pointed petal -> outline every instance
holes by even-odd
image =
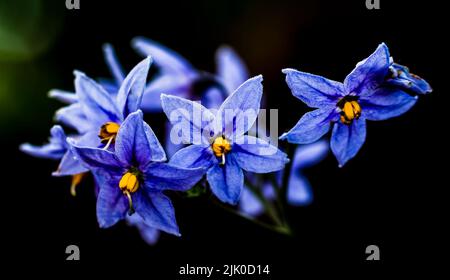
[[[72,92],[65,91],[56,89],[53,89],[49,91],[48,96],[61,102],[67,104],[72,104],[78,102],[78,98],[76,94]]]
[[[243,83],[249,78],[249,74],[247,69],[243,61],[238,55],[231,47],[227,46],[222,46],[217,50],[216,54],[217,74],[230,94],[234,91]]]
[[[178,226],[175,217],[175,212],[170,199],[160,192],[155,192],[143,191],[141,190],[133,195],[133,201],[135,205],[136,210],[136,214],[139,214],[143,219],[145,223],[149,226],[166,232],[180,237]]]
[[[370,96],[373,92],[384,80],[389,71],[390,59],[389,51],[386,45],[382,42],[378,47],[369,57],[359,62],[354,69],[345,79],[344,84],[347,93],[354,93],[359,96]]]
[[[80,103],[75,103],[68,106],[63,107],[56,111],[55,116],[55,120],[60,123],[71,128],[76,130],[78,133],[82,134],[92,129],[93,129],[93,125],[86,119],[86,116],[83,111]]]
[[[260,104],[263,92],[263,88],[262,83],[263,77],[260,75],[247,80],[241,85],[232,94],[228,96],[220,107],[217,113],[216,124],[216,128],[221,129],[222,133],[229,139],[233,141],[238,137],[242,135],[252,127],[256,119],[260,109]]]
[[[212,164],[217,163],[217,160],[211,149],[209,145],[191,145],[181,149],[173,155],[170,160],[170,164],[182,167],[191,168],[195,168],[200,167],[209,168]]]
[[[292,170],[299,170],[308,167],[312,166],[318,163],[326,157],[329,151],[329,140],[322,140],[311,144],[301,145],[297,146],[294,156],[292,166]]]
[[[326,107],[309,112],[302,116],[298,123],[288,132],[283,134],[279,139],[286,140],[291,143],[300,144],[308,144],[316,141],[329,131],[332,122],[337,120],[339,116],[334,107]]]
[[[276,147],[261,139],[251,136],[244,135],[235,143],[233,145],[232,152],[239,166],[246,171],[257,173],[268,173],[277,171],[283,169],[286,163],[289,162],[287,155]]]
[[[99,191],[97,199],[96,210],[97,214],[97,218],[100,228],[106,228],[111,227],[119,221],[125,218],[129,209],[129,204],[127,199],[120,190],[119,186],[120,174],[116,174],[106,173],[102,172],[101,174],[97,174],[96,178],[100,178],[99,187]]]
[[[119,90],[117,97],[117,104],[119,109],[123,114],[123,118],[125,118],[131,113],[135,112],[140,108],[141,102],[145,87],[148,73],[152,61],[151,57],[147,57],[133,68],[123,81]]]
[[[144,170],[143,170],[145,178],[145,187],[150,189],[157,190],[164,190],[187,191],[197,183],[203,176],[206,172],[206,169],[202,168],[188,168],[178,167],[170,164],[164,163],[152,163]]]
[[[60,163],[56,171],[52,173],[52,176],[65,176],[74,175],[90,171],[85,167],[82,164],[79,160],[77,160],[75,156],[71,150],[68,150],[64,155],[62,158]]]
[[[84,166],[90,170],[95,169],[99,169],[113,170],[119,172],[118,170],[123,170],[122,166],[119,161],[113,153],[109,151],[97,148],[84,147],[76,145],[74,140],[69,138],[68,141],[71,145],[71,150],[75,156],[77,160],[81,161]]]
[[[369,120],[384,120],[404,114],[406,112],[414,106],[418,99],[418,96],[412,96],[400,90],[393,88],[379,88],[376,92],[369,97],[364,99],[360,98],[360,104],[362,108],[362,113],[363,117]]]
[[[122,67],[118,59],[115,51],[111,44],[108,44],[108,43],[103,45],[104,58],[109,70],[114,78],[115,82],[116,85],[120,85],[125,78],[125,75]]]
[[[75,71],[75,87],[77,95],[83,111],[86,117],[90,122],[99,127],[105,123],[110,121],[119,123],[122,118],[119,110],[110,94],[97,83],[88,77],[83,73]]]
[[[432,89],[428,82],[416,75],[410,73],[408,68],[402,65],[397,64],[393,63],[390,68],[391,73],[392,77],[387,80],[387,84],[397,86],[406,91],[410,91],[416,94],[428,94],[432,92]]]
[[[117,157],[122,163],[124,165],[134,166],[138,165],[139,167],[144,168],[152,161],[165,161],[166,157],[162,147],[155,135],[151,129],[143,120],[143,113],[139,109],[138,111],[129,115],[122,124],[119,129],[115,145],[115,153]]]
[[[327,79],[323,77],[303,72],[298,71],[294,69],[283,69],[282,72],[286,74],[286,82],[291,90],[292,94],[310,107],[315,108],[326,106],[336,105],[338,101],[344,94],[344,89],[342,83]]]
[[[193,71],[193,68],[190,63],[177,53],[160,44],[146,38],[141,37],[133,38],[132,46],[137,52],[143,56],[152,56],[156,64],[161,68],[162,72],[166,72],[174,74],[185,73]]]
[[[61,159],[67,151],[68,147],[66,143],[66,137],[64,131],[61,126],[56,125],[51,128],[50,132],[51,136],[50,135],[49,143],[41,146],[37,146],[27,143],[20,145],[19,149],[23,152],[35,157],[53,159]]]
[[[355,156],[358,152],[362,146],[365,140],[366,136],[366,120],[361,118],[357,120],[353,120],[352,125],[347,125],[340,123],[336,123],[334,126],[331,139],[331,149],[334,154],[339,162],[339,166],[342,167],[347,161]]]
[[[207,109],[200,104],[196,102],[174,96],[163,94],[161,97],[162,106],[166,115],[173,126],[172,130],[171,139],[175,145],[181,142],[187,144],[205,144],[209,143],[210,133],[213,128],[214,115]]]
[[[226,164],[223,166],[216,164],[208,170],[207,175],[207,179],[210,185],[212,192],[223,202],[235,205],[239,200],[242,190],[244,183],[244,178],[242,169],[239,167],[232,154],[227,154]]]
[[[239,210],[243,213],[250,216],[254,217],[259,215],[263,213],[264,212],[264,208],[262,204],[259,200],[245,185],[242,191],[241,199],[239,201]]]

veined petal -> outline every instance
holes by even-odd
[[[119,122],[122,120],[122,116],[111,95],[96,82],[88,77],[83,73],[75,71],[75,87],[78,98],[84,113],[89,122],[99,127],[105,123],[110,121],[115,122]]]
[[[48,96],[61,102],[67,104],[72,104],[78,102],[78,97],[75,93],[61,90],[55,89],[53,89],[49,91]]]
[[[119,90],[117,97],[117,101],[118,107],[123,113],[123,118],[125,118],[131,113],[135,112],[140,108],[141,102],[145,87],[148,73],[152,61],[151,57],[147,57],[133,68],[123,81]]]
[[[56,111],[55,116],[55,121],[56,121],[64,125],[76,130],[78,133],[82,134],[92,129],[93,125],[87,120],[80,103],[75,103],[68,106],[63,107]]]
[[[77,160],[75,156],[71,150],[68,150],[64,155],[62,158],[60,163],[56,171],[51,174],[54,176],[58,176],[56,177],[63,176],[74,175],[82,173],[89,171],[86,167],[83,166],[81,162]]]
[[[174,209],[171,202],[169,198],[160,192],[154,191],[144,191],[142,190],[137,192],[132,196],[136,211],[136,214],[140,215],[148,226],[158,229],[177,236],[180,236],[178,226],[176,222]]]
[[[241,168],[247,171],[257,173],[268,173],[277,171],[283,169],[286,163],[289,162],[288,156],[276,147],[261,139],[251,136],[244,135],[233,145],[232,152],[236,161]]]
[[[342,167],[347,161],[355,156],[358,152],[362,146],[365,140],[366,136],[366,120],[361,118],[359,119],[354,119],[350,125],[346,125],[341,123],[336,123],[334,126],[331,139],[331,149],[333,153],[336,157],[339,163],[339,166]]]
[[[115,153],[117,157],[122,163],[123,165],[136,166],[136,164],[143,169],[152,161],[165,161],[166,157],[162,147],[155,135],[151,129],[143,120],[143,113],[139,109],[138,111],[129,115],[122,124],[119,129],[115,145]]]
[[[335,107],[326,107],[322,108],[309,112],[302,116],[298,123],[288,132],[283,134],[279,139],[286,140],[291,143],[300,144],[308,144],[316,141],[319,139],[330,130],[331,124],[334,121],[338,120],[339,115],[336,111]]]
[[[307,105],[313,108],[320,108],[324,106],[328,106],[335,105],[342,96],[344,96],[344,89],[342,83],[327,79],[323,77],[303,72],[298,71],[294,69],[283,69],[282,72],[286,74],[286,81],[294,96],[298,98]]]
[[[141,37],[133,38],[132,44],[133,48],[140,54],[144,56],[152,56],[156,64],[160,67],[163,72],[176,73],[184,73],[189,72],[194,70],[190,63],[177,53],[170,49],[149,39]]]
[[[236,162],[232,153],[229,153],[226,157],[226,164],[222,166],[218,164],[213,165],[207,172],[207,180],[209,183],[212,191],[217,197],[217,198],[223,202],[235,205],[239,200],[242,190],[244,183],[244,176],[242,170]]]
[[[120,64],[114,49],[111,44],[103,44],[103,49],[105,61],[111,73],[114,78],[116,85],[118,85],[122,84],[123,80],[125,79],[125,75],[122,67]]]
[[[227,46],[222,46],[217,50],[216,54],[217,74],[229,93],[231,93],[234,91],[243,83],[249,78],[249,74],[247,69],[243,61],[238,55],[231,47]]]
[[[389,51],[386,45],[382,42],[378,47],[369,57],[359,62],[351,73],[345,78],[344,85],[347,93],[351,94],[352,93],[362,97],[366,96],[370,96],[373,92],[384,80],[389,71],[390,59]]]
[[[415,105],[418,99],[418,96],[412,96],[399,89],[387,87],[383,87],[385,88],[380,88],[373,94],[370,97],[360,100],[360,104],[362,107],[362,116],[369,120],[384,120],[401,115],[406,112]]]
[[[96,178],[102,178],[102,182],[99,185],[99,191],[97,199],[96,210],[97,214],[97,218],[100,228],[106,228],[111,227],[119,221],[125,218],[129,209],[129,204],[127,199],[123,193],[120,190],[119,186],[120,174],[114,174],[103,172],[101,174],[97,174]]]
[[[199,168],[197,167],[209,168],[213,163],[218,163],[216,158],[211,149],[210,145],[191,145],[181,149],[173,155],[170,160],[170,164],[182,167],[191,168]]]
[[[263,88],[262,84],[263,76],[259,75],[248,80],[238,87],[232,94],[228,96],[218,110],[216,120],[216,132],[219,128],[223,134],[229,139],[233,141],[238,137],[242,135],[252,127],[256,119],[260,109],[260,104],[263,92]]]
[[[114,170],[118,171],[123,169],[123,168],[119,161],[113,153],[109,151],[97,148],[85,147],[77,146],[74,140],[69,138],[68,141],[71,145],[71,150],[75,156],[77,160],[81,161],[84,166],[89,169],[99,169]]]
[[[172,141],[182,142],[186,144],[204,144],[208,143],[214,128],[212,124],[215,118],[213,114],[199,103],[178,97],[164,94],[161,97],[162,106],[166,115],[173,126],[171,136]],[[179,137],[179,140],[174,138]]]
[[[155,190],[165,190],[186,191],[195,185],[203,176],[207,170],[204,168],[188,168],[178,167],[170,164],[164,163],[151,163],[144,171],[143,169],[145,180],[145,187]]]

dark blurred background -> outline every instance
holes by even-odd
[[[441,193],[448,184],[441,180],[447,157],[445,107],[448,88],[444,88],[446,37],[444,30],[443,1],[381,1],[381,10],[366,10],[365,1],[258,1],[254,0],[200,1],[81,1],[81,10],[67,10],[64,1],[3,0],[0,5],[0,117],[2,173],[2,233],[8,237],[2,238],[8,260],[61,263],[66,259],[65,248],[70,244],[79,245],[81,252],[81,264],[109,261],[124,263],[131,267],[137,262],[146,264],[142,267],[148,276],[165,273],[167,279],[175,279],[179,265],[271,264],[271,279],[280,279],[282,275],[302,275],[302,270],[312,263],[343,263],[373,266],[365,261],[365,247],[371,244],[378,245],[381,251],[381,265],[434,259],[441,244],[438,238],[442,232],[444,200]],[[42,143],[47,139],[54,111],[62,105],[46,96],[51,88],[73,90],[73,70],[78,69],[93,77],[110,77],[103,60],[101,45],[106,42],[112,43],[128,72],[141,58],[130,48],[130,40],[136,36],[144,36],[165,44],[190,60],[197,68],[215,72],[214,52],[222,44],[232,45],[247,64],[252,75],[263,74],[265,95],[271,108],[280,108],[280,133],[292,127],[308,109],[291,95],[280,69],[291,67],[341,81],[360,59],[367,57],[381,42],[387,43],[396,62],[409,66],[411,71],[424,77],[434,88],[433,95],[421,97],[416,106],[403,116],[383,122],[369,122],[368,138],[358,156],[341,169],[332,155],[322,163],[305,171],[314,188],[314,203],[308,207],[287,209],[296,235],[288,237],[267,231],[225,212],[204,198],[186,199],[173,195],[182,238],[164,235],[154,247],[147,246],[140,238],[136,230],[121,224],[107,230],[98,229],[95,214],[95,202],[92,182],[88,179],[78,189],[78,196],[74,198],[69,195],[70,178],[51,178],[50,173],[57,167],[55,162],[33,158],[19,152],[18,147],[21,142]],[[159,127],[164,118],[148,116],[149,125]]]

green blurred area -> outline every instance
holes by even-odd
[[[38,106],[48,107],[51,103],[43,97],[49,89],[50,84],[55,77],[47,73],[58,72],[44,59],[62,30],[64,11],[64,5],[63,1],[23,0],[1,0],[0,5],[0,125],[2,133],[18,131],[21,123],[30,122],[36,115],[48,113],[47,110],[37,110]]]

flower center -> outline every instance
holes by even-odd
[[[220,137],[215,138],[212,144],[212,149],[214,153],[215,156],[219,158],[222,158],[222,160],[221,164],[224,165],[225,163],[225,154],[231,151],[231,145],[229,141],[223,136],[218,136]]]
[[[119,187],[123,194],[127,197],[129,205],[129,215],[133,214],[134,210],[132,202],[131,194],[137,191],[139,187],[139,178],[140,176],[139,171],[133,170],[128,170],[122,177],[119,182]]]
[[[358,119],[361,115],[361,107],[358,102],[356,97],[348,96],[350,97],[345,97],[340,100],[337,105],[341,110],[340,115],[340,121],[348,126],[354,119]]]
[[[114,142],[117,134],[120,127],[120,125],[114,122],[108,122],[104,124],[103,124],[100,129],[99,135],[98,135],[101,140],[102,143],[106,144],[105,150],[106,149],[108,148],[110,144]]]

